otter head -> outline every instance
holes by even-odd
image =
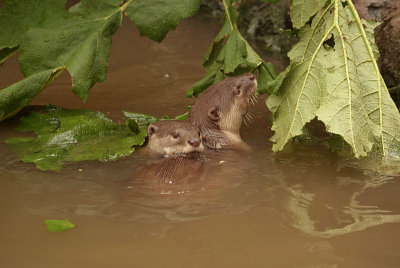
[[[188,122],[176,120],[165,120],[154,123],[148,126],[147,131],[149,140],[148,142],[148,146],[152,152],[166,156],[189,156],[203,152],[203,146],[200,138],[200,134],[196,127]]]
[[[243,120],[248,114],[250,104],[254,102],[256,96],[257,82],[255,77],[252,73],[247,73],[239,76],[227,78],[209,87],[206,92],[200,95],[191,109],[188,117],[190,122],[199,128],[203,137],[203,143],[209,147],[222,146],[231,143],[229,139],[240,141],[240,128]],[[217,139],[221,140],[216,143]]]

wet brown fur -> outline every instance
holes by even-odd
[[[234,148],[245,149],[249,147],[241,140],[240,133],[240,128],[243,121],[246,123],[253,121],[249,112],[249,107],[251,103],[255,102],[256,96],[257,83],[254,75],[248,73],[239,76],[227,78],[222,81],[215,84],[208,88],[206,92],[200,95],[189,112],[188,121],[199,128],[202,138],[203,145],[209,148],[216,149],[230,149]]]
[[[201,153],[203,152],[203,146],[201,142],[200,134],[197,128],[188,122],[176,120],[163,120],[150,125],[147,130],[149,140],[147,147],[153,159],[149,159],[147,164],[142,168],[139,177],[144,180],[146,184],[155,185],[172,185],[186,183],[197,180],[203,172],[203,161]],[[154,159],[154,155],[159,157]],[[163,156],[162,160],[159,156]]]
[[[196,127],[189,123],[190,122],[175,120],[163,120],[155,123],[149,126],[147,130],[149,142],[147,146],[152,154],[172,156],[188,156],[193,153],[200,153],[204,150],[202,145],[199,132]]]
[[[147,165],[143,167],[141,173],[141,177],[145,180],[146,184],[155,185],[168,185],[173,186],[196,182],[201,181],[204,177],[204,162],[202,158],[191,158],[179,156],[177,157],[170,157],[160,160],[147,163]]]

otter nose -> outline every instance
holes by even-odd
[[[198,139],[191,139],[193,140],[189,140],[188,143],[193,147],[199,147],[200,143],[200,140]]]
[[[255,80],[255,76],[253,74],[249,74],[249,78],[251,81]]]

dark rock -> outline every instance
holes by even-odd
[[[289,7],[287,1],[279,1],[276,3],[267,3],[257,0],[249,0],[245,1],[240,1],[234,4],[235,7],[238,13],[238,27],[243,36],[249,41],[256,43],[259,49],[264,52],[277,52],[285,54],[295,42],[282,29],[290,29]],[[220,0],[202,0],[201,8],[200,11],[202,16],[218,18],[219,19],[224,17],[224,8]]]
[[[202,0],[201,3],[200,9],[199,11],[202,17],[209,18],[215,18],[222,19],[225,13],[224,10],[224,8],[221,1],[219,0]]]
[[[380,51],[380,57],[378,63],[380,67],[383,77],[388,87],[392,87],[400,84],[400,7],[396,11],[387,16],[388,17],[379,28],[375,31],[376,41]]]
[[[383,21],[389,13],[393,12],[395,10],[399,7],[400,1],[398,0],[353,0],[353,3],[357,10],[359,14],[360,18],[368,20]]]
[[[284,54],[288,52],[296,40],[292,40],[287,33],[282,30],[291,28],[288,1],[279,1],[276,3],[264,3],[258,0],[249,0],[247,1],[243,1],[238,8],[239,14],[239,19],[238,26],[248,39],[257,43],[257,45],[265,51],[274,52],[278,52]]]

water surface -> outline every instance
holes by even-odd
[[[242,126],[242,137],[254,149],[251,154],[245,155],[232,152],[221,154],[207,165],[207,179],[213,183],[193,185],[173,191],[158,191],[134,182],[135,170],[146,162],[146,154],[141,151],[116,162],[102,163],[94,161],[70,164],[66,164],[61,172],[39,171],[33,164],[19,162],[4,144],[4,139],[17,134],[10,124],[0,124],[0,263],[2,267],[125,267],[226,267],[400,267],[400,182],[399,177],[353,167],[333,153],[324,144],[308,145],[295,145],[293,152],[276,155],[272,153],[267,111],[262,99],[253,109],[255,121],[250,127]],[[204,75],[201,65],[203,56],[218,30],[219,24],[195,18],[185,21],[160,44],[141,37],[128,19],[114,36],[107,81],[96,85],[90,93],[88,103],[84,104],[70,91],[71,85],[70,77],[66,72],[32,102],[35,106],[50,103],[66,108],[84,108],[102,111],[114,119],[122,119],[121,110],[127,110],[161,116],[167,114],[173,116],[183,113],[193,101],[185,97],[185,91]],[[15,56],[0,67],[0,89],[22,78]],[[52,218],[67,219],[76,224],[77,228],[61,233],[47,233],[43,221]],[[281,68],[285,64],[276,56],[271,59]]]

